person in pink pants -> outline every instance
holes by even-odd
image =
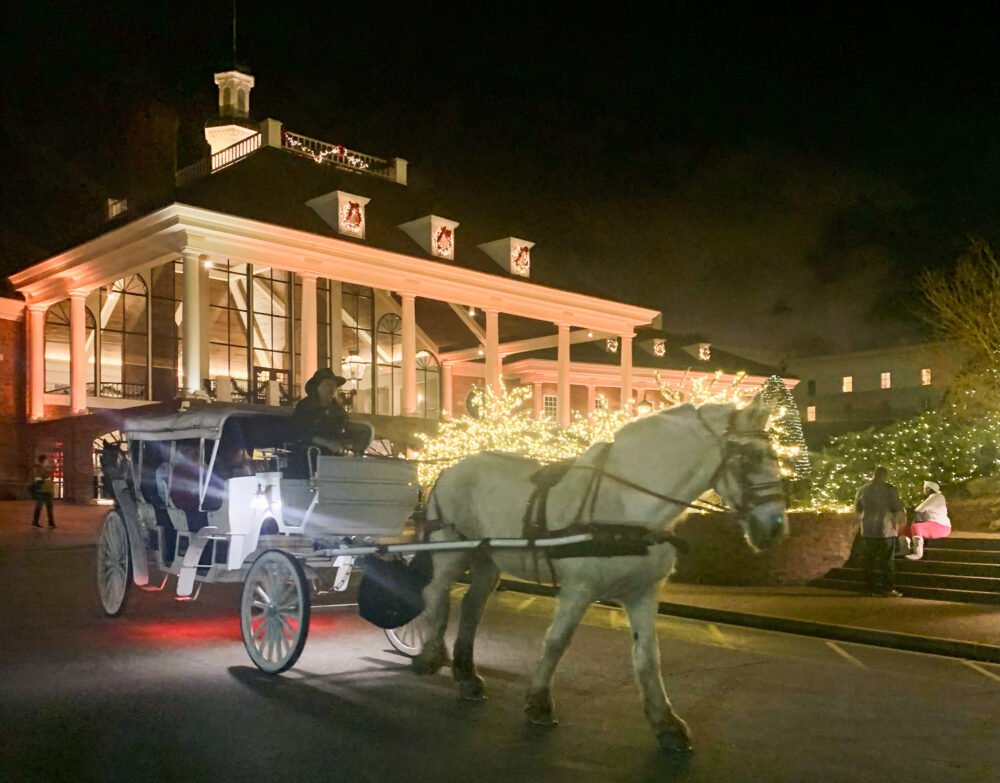
[[[913,521],[901,527],[899,533],[911,542],[910,553],[905,556],[909,559],[918,560],[923,556],[924,543],[926,539],[944,538],[950,535],[952,529],[945,498],[936,482],[926,480],[922,486],[926,495],[922,502],[916,507]]]

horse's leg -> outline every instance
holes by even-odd
[[[660,583],[655,583],[649,587],[637,593],[625,602],[633,637],[632,655],[634,668],[646,717],[656,734],[659,745],[663,750],[678,752],[691,750],[690,734],[686,723],[674,712],[666,694],[661,672],[659,647],[656,631],[657,598]]]
[[[477,672],[474,661],[474,645],[476,633],[486,604],[490,596],[496,588],[500,578],[500,570],[489,556],[478,555],[472,561],[470,587],[462,599],[459,629],[454,648],[452,671],[454,677],[459,686],[459,691],[462,698],[472,700],[480,700],[485,698],[485,682]]]
[[[551,681],[559,661],[568,646],[577,627],[592,599],[588,591],[582,588],[568,589],[565,584],[560,592],[558,605],[552,622],[547,631],[543,645],[543,654],[532,675],[526,700],[525,711],[529,722],[545,725],[555,725],[554,706],[550,691]]]
[[[428,635],[423,648],[412,660],[413,670],[418,674],[435,674],[448,660],[444,639],[448,618],[450,602],[449,588],[462,574],[468,564],[469,556],[468,552],[438,552],[433,555],[434,572],[431,582],[424,588],[423,595],[425,603],[424,615],[427,623]],[[431,540],[447,540],[442,534],[436,533],[431,535]]]

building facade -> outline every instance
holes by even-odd
[[[816,446],[830,436],[875,425],[883,425],[932,408],[940,403],[947,388],[964,360],[955,343],[935,342],[848,353],[792,359],[788,363],[788,371],[801,380],[793,392],[801,413],[805,434],[810,445]]]
[[[249,121],[251,76],[235,70],[218,74],[219,115],[205,126],[210,156],[176,172],[173,195],[140,210],[130,193],[108,201],[105,230],[88,241],[32,265],[9,278],[22,300],[4,299],[0,314],[0,362],[11,366],[12,386],[0,390],[8,417],[25,420],[17,453],[24,472],[24,453],[52,452],[64,496],[80,501],[100,493],[94,481],[94,442],[114,431],[124,411],[189,397],[267,405],[294,405],[305,381],[320,367],[333,367],[351,380],[344,390],[355,416],[371,419],[380,433],[404,443],[442,417],[463,414],[472,387],[533,386],[535,413],[568,424],[575,409],[584,415],[599,405],[628,406],[657,396],[663,381],[680,390],[707,374],[729,383],[739,370],[746,371],[745,388],[760,386],[770,370],[657,330],[657,311],[560,288],[532,266],[532,242],[436,215],[427,196],[408,189],[406,160],[382,159],[296,134],[275,120]],[[18,469],[0,462],[8,477]]]

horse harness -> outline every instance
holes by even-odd
[[[703,511],[724,512],[730,510],[726,506],[697,498],[692,501],[680,500],[655,491],[605,469],[612,443],[602,443],[593,464],[580,464],[576,458],[560,461],[539,469],[530,478],[534,488],[528,500],[522,522],[523,532],[533,556],[536,581],[540,583],[539,550],[533,546],[535,541],[551,535],[547,518],[548,493],[573,469],[591,470],[591,477],[582,496],[572,523],[568,527],[559,529],[559,534],[590,533],[593,537],[591,541],[543,551],[553,585],[558,586],[552,560],[570,557],[609,557],[647,554],[649,546],[670,542],[680,553],[690,550],[687,542],[672,533],[651,531],[631,525],[592,521],[603,480],[608,480],[671,504]],[[731,436],[734,412],[724,435],[720,437],[708,426],[698,410],[699,421],[714,437],[722,441],[722,460],[708,483],[712,487],[735,455],[738,459],[739,469],[738,478],[744,489],[737,515],[745,515],[748,509],[767,502],[783,498],[780,482],[749,483],[750,467],[746,458],[747,445],[736,442]],[[751,437],[768,437],[762,430],[738,434]],[[589,505],[590,522],[583,521]]]

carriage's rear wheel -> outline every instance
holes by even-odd
[[[111,510],[105,517],[98,536],[96,559],[96,577],[98,594],[102,609],[107,616],[115,617],[121,614],[125,607],[132,580],[132,569],[131,554],[126,526],[118,510]]]
[[[408,657],[415,657],[421,653],[429,635],[429,626],[425,612],[415,618],[409,623],[394,629],[386,629],[385,633],[389,642],[396,651]]]
[[[244,645],[251,659],[258,668],[267,673],[275,674],[285,671],[295,664],[301,654],[308,634],[310,618],[310,594],[304,570],[298,558],[279,550],[268,550],[253,562],[243,586],[241,597],[241,626]]]

